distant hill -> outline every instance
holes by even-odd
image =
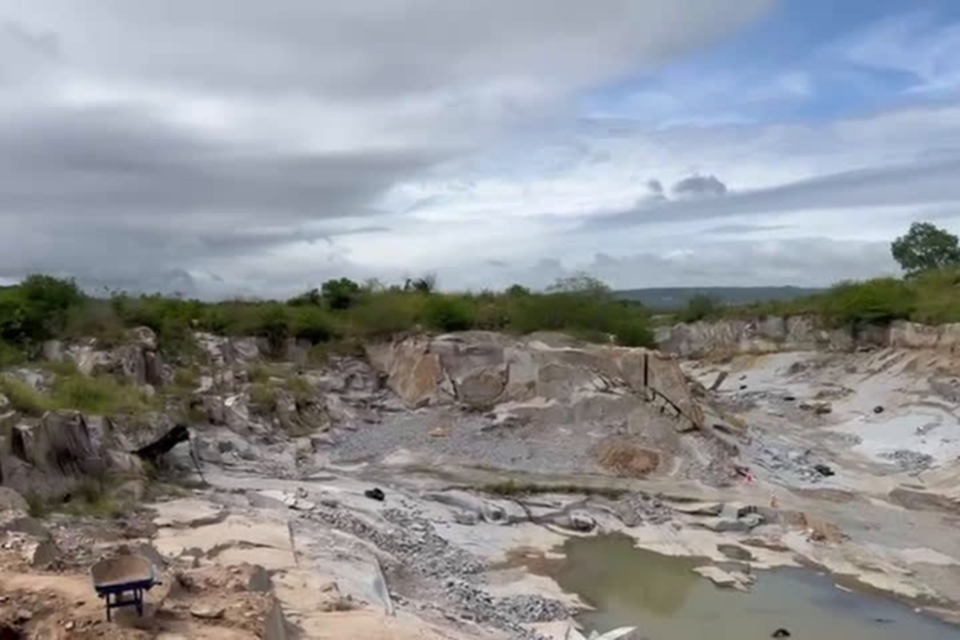
[[[738,305],[756,302],[791,300],[819,293],[824,289],[784,286],[780,287],[680,287],[650,288],[614,291],[615,295],[621,299],[637,301],[652,309],[659,310],[671,310],[683,308],[691,298],[697,295],[708,295],[727,305]]]

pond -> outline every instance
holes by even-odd
[[[636,548],[632,540],[623,534],[597,537],[571,539],[562,547],[567,559],[530,566],[532,571],[552,576],[566,591],[577,593],[596,609],[577,617],[585,629],[603,632],[620,626],[638,626],[650,640],[700,640],[706,638],[754,639],[769,638],[776,629],[788,629],[791,638],[826,640],[958,640],[960,628],[914,612],[910,607],[889,598],[839,590],[830,578],[805,569],[784,568],[757,572],[757,581],[749,593],[720,589],[691,570],[706,563],[700,559],[670,557]]]

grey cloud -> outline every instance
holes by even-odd
[[[651,194],[658,195],[662,195],[664,190],[662,184],[658,179],[652,179],[647,181],[647,187]]]
[[[621,71],[628,61],[656,62],[737,28],[772,5],[772,0],[738,0],[719,7],[711,0],[609,0],[600,7],[575,0],[531,0],[521,3],[502,1],[469,3],[434,0],[386,0],[375,3],[351,3],[328,0],[284,0],[268,3],[207,0],[203,2],[102,0],[52,0],[39,7],[11,5],[11,10],[34,28],[62,32],[66,50],[85,59],[93,58],[110,73],[140,72],[177,82],[210,83],[236,90],[320,87],[336,95],[392,95],[462,86],[472,90],[493,77],[507,81],[539,77],[580,83]],[[90,37],[74,37],[79,24]]]
[[[717,197],[726,195],[727,191],[726,185],[713,175],[706,176],[694,175],[678,181],[671,189],[675,196],[696,198],[701,197]]]
[[[784,230],[790,228],[788,225],[742,224],[744,223],[732,223],[714,226],[704,231],[704,235],[718,235],[723,236],[730,235],[734,236],[755,233]]]
[[[260,149],[207,140],[130,109],[49,111],[0,121],[0,147],[6,151],[0,158],[0,211],[17,214],[64,213],[75,216],[87,213],[150,214],[174,217],[193,216],[198,212],[225,212],[232,216],[250,213],[275,219],[335,217],[362,213],[362,200],[437,159],[434,155],[412,151],[314,154]]]
[[[237,256],[295,242],[312,242],[341,235],[384,231],[384,225],[328,225],[323,221],[377,214],[372,202],[384,189],[436,161],[433,153],[401,152],[318,154],[263,149],[205,139],[171,127],[131,109],[63,110],[0,119],[0,214],[0,273],[11,277],[35,270],[53,270],[104,280],[104,271],[144,274],[225,256]]]
[[[727,193],[723,198],[679,199],[666,202],[644,203],[628,210],[593,216],[585,225],[597,228],[616,228],[668,221],[702,220],[732,216],[762,215],[804,210],[853,208],[877,206],[918,205],[960,201],[960,182],[955,177],[960,174],[960,156],[944,159],[875,167],[812,178],[765,189]]]
[[[329,268],[360,277],[378,275],[350,262],[334,239],[340,235],[381,232],[393,224],[363,224],[364,216],[378,216],[381,195],[435,165],[475,151],[505,126],[560,97],[639,66],[646,67],[731,31],[759,15],[773,0],[737,0],[719,8],[713,0],[610,0],[601,8],[575,0],[458,3],[441,0],[385,0],[376,3],[294,0],[271,2],[123,0],[48,0],[36,3],[0,0],[0,86],[11,89],[0,112],[0,277],[14,278],[34,270],[70,274],[89,281],[150,288],[178,286],[202,292],[234,286],[281,288]],[[309,260],[255,262],[292,244],[309,246]],[[212,127],[188,126],[192,109],[213,104]],[[306,152],[298,134],[336,151]],[[254,131],[237,139],[231,114]]]

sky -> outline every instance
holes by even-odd
[[[401,0],[274,0],[268,3],[227,0],[0,0],[0,284],[37,272],[74,277],[86,286],[206,297],[291,295],[338,276],[394,282],[433,273],[444,290],[499,289],[516,282],[536,288],[584,271],[619,289],[658,286],[827,285],[836,281],[898,273],[888,243],[920,219],[960,232],[960,3],[955,0]]]

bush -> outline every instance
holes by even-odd
[[[688,323],[696,322],[710,318],[716,315],[718,311],[718,301],[714,298],[710,296],[702,294],[697,294],[689,300],[686,307],[678,316],[680,321]]]
[[[45,412],[54,408],[53,404],[50,399],[44,396],[30,385],[16,378],[8,376],[0,376],[0,393],[6,396],[16,410],[23,414],[37,417],[42,416]]]
[[[20,344],[40,342],[57,336],[66,327],[69,311],[83,302],[84,296],[73,280],[65,280],[42,275],[30,275],[18,286],[0,290],[0,339]]]
[[[258,410],[263,413],[269,413],[275,410],[278,398],[276,390],[268,384],[264,383],[255,383],[250,386],[249,392],[251,404]]]
[[[52,404],[58,408],[75,410],[94,415],[139,414],[149,409],[149,402],[142,392],[134,386],[122,384],[111,377],[90,377],[79,375],[61,376],[54,381],[52,389]]]
[[[292,333],[296,338],[306,340],[315,345],[321,343],[327,342],[334,338],[336,334],[333,321],[327,313],[317,307],[303,307],[296,310],[292,321]]]
[[[322,288],[322,296],[328,307],[332,309],[343,310],[352,306],[360,294],[361,290],[359,285],[355,282],[347,278],[334,279],[323,283]]]
[[[25,355],[22,350],[12,345],[0,340],[0,369],[20,364],[25,360]]]
[[[303,306],[320,306],[322,302],[322,298],[320,293],[315,287],[303,293],[288,300],[287,304],[294,307]]]
[[[851,282],[838,284],[821,297],[819,306],[821,314],[830,322],[837,324],[887,323],[894,320],[910,318],[916,307],[916,292],[904,281],[891,278],[882,278],[859,283]]]
[[[256,306],[251,313],[247,313],[237,328],[240,333],[265,338],[274,353],[279,353],[284,346],[286,340],[291,334],[291,320],[286,307],[277,303],[263,303]]]
[[[472,315],[470,305],[465,299],[451,296],[431,296],[424,305],[423,314],[424,323],[428,328],[446,332],[468,330],[472,325]]]
[[[363,337],[389,337],[415,328],[422,309],[427,298],[421,295],[394,291],[389,291],[378,295],[367,297],[345,313],[350,330]]]
[[[64,332],[65,337],[74,339],[91,337],[96,338],[101,346],[112,346],[121,342],[125,332],[124,322],[117,314],[113,305],[109,302],[101,300],[87,299],[69,314]]]

